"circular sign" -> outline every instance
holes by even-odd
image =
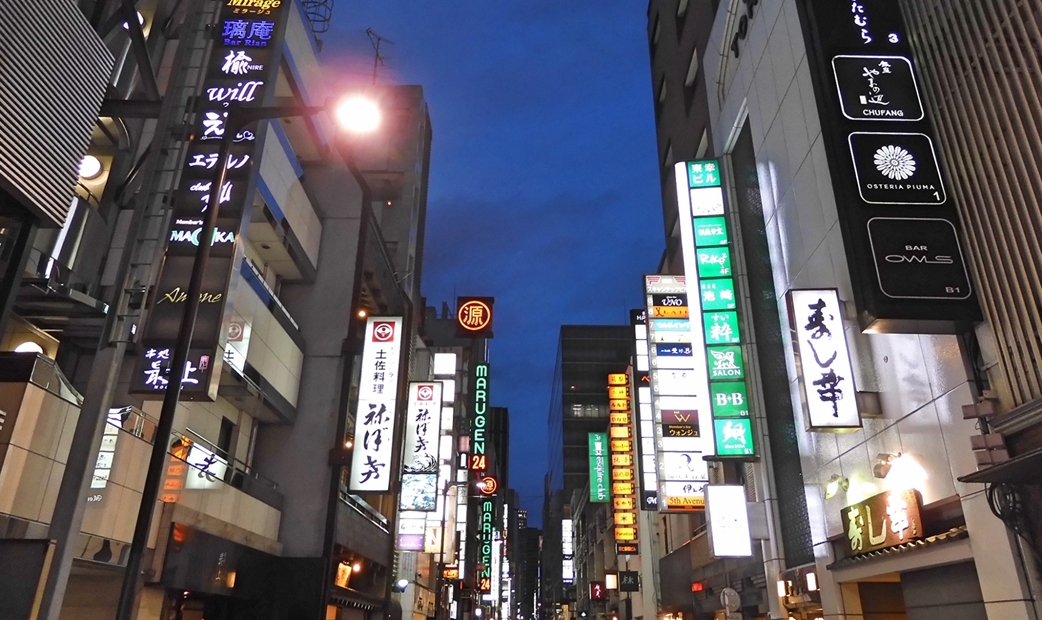
[[[434,390],[432,386],[424,385],[418,387],[417,394],[418,400],[425,401],[429,401],[433,400]]]
[[[378,342],[391,342],[394,338],[394,324],[389,322],[380,322],[374,323],[373,332],[373,341]]]
[[[495,493],[498,488],[498,484],[497,480],[493,477],[489,476],[482,479],[480,487],[482,493],[486,495],[491,495]]]
[[[486,329],[490,325],[492,318],[492,314],[490,306],[485,302],[478,300],[470,300],[461,305],[458,311],[458,321],[460,326],[466,330],[476,332]]]
[[[739,594],[735,589],[727,587],[722,590],[720,596],[721,605],[729,612],[735,612],[741,607],[741,599]]]
[[[228,340],[233,342],[242,341],[244,334],[244,327],[243,323],[233,321],[229,323],[228,332]]]

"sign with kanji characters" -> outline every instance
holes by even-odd
[[[858,409],[852,367],[842,319],[842,311],[837,289],[790,290],[788,297],[788,308],[807,427],[811,430],[857,429],[862,426]]]
[[[911,63],[907,57],[880,55],[837,55],[831,60],[843,115],[850,120],[866,120],[921,121],[924,116],[924,110]]]
[[[619,590],[622,592],[636,592],[640,591],[639,575],[639,571],[619,571],[618,578]]]
[[[409,394],[405,425],[405,438],[402,460],[403,469],[400,502],[400,510],[431,512],[436,509],[437,480],[439,468],[438,453],[441,422],[442,381],[432,382],[411,382],[409,388]]]
[[[920,493],[915,489],[899,491],[889,491],[875,495],[858,503],[844,508],[841,512],[843,530],[845,537],[847,551],[850,556],[860,555],[914,541],[921,539],[924,534],[921,516],[922,500]]]
[[[496,298],[490,297],[458,297],[457,302],[457,337],[466,338],[493,338],[492,328],[493,316],[493,306]]]
[[[349,488],[353,492],[386,492],[390,490],[395,441],[394,433],[399,382],[399,366],[402,343],[406,338],[402,317],[371,317],[367,319],[360,369],[357,408],[355,413],[354,442]]]
[[[636,487],[635,483],[636,475],[633,456],[632,427],[631,394],[632,373],[610,373],[607,378],[607,387],[609,394],[610,410],[616,412],[610,416],[608,434],[590,433],[591,502],[605,502],[614,496],[613,513],[615,525],[615,540],[620,541],[636,541],[636,528],[632,527],[636,522],[635,501]],[[609,494],[606,480],[597,481],[599,465],[595,461],[595,453],[602,453],[604,444],[608,445],[612,465],[610,471],[611,489]],[[594,494],[595,482],[599,490],[603,487],[603,493]],[[617,501],[625,499],[630,501]]]

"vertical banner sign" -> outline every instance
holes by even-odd
[[[478,550],[477,591],[486,594],[492,592],[493,559],[493,545],[495,537],[495,503],[493,499],[486,497],[478,500]]]
[[[839,297],[836,289],[791,290],[788,295],[788,308],[802,396],[808,430],[861,429],[862,423],[856,400],[856,393],[848,346],[845,338]]]
[[[490,366],[485,363],[473,364],[471,379],[471,414],[470,451],[467,461],[471,491],[468,502],[474,519],[470,528],[471,536],[469,543],[474,552],[469,562],[475,569],[475,586],[480,593],[489,594],[492,588],[492,556],[495,526],[495,479],[486,473],[495,471],[487,449],[487,440],[489,421],[489,396]],[[488,487],[489,480],[494,484]]]
[[[407,336],[403,333],[403,319],[399,317],[369,317],[364,338],[353,444],[352,464],[350,474],[350,491],[355,492],[389,492],[392,475],[391,466],[395,444],[394,431],[399,380],[399,365],[402,342]]]
[[[436,510],[439,466],[438,454],[441,420],[442,382],[410,382],[403,454],[403,468],[401,492],[399,499],[400,510],[430,512]]]
[[[482,363],[475,365],[473,373],[473,386],[471,392],[473,396],[471,441],[470,445],[469,468],[474,475],[480,479],[485,471],[492,469],[487,453],[486,446],[488,419],[490,365]]]
[[[702,457],[713,454],[712,433],[706,440],[703,430],[712,427],[708,380],[705,372],[706,354],[702,336],[701,309],[698,296],[689,296],[688,279],[683,276],[649,275],[645,277],[650,363],[651,394],[658,473],[658,509],[663,512],[701,510],[705,503],[702,489],[708,482],[708,468]]]
[[[914,59],[898,0],[801,0],[798,5],[821,123],[861,329],[865,331],[903,333],[960,333],[980,319],[980,311],[972,288],[959,240],[957,211],[947,193],[931,127],[920,96]]]
[[[610,500],[610,493],[608,477],[608,438],[606,433],[589,433],[589,463],[591,479],[590,483],[591,489],[590,502],[603,503]]]
[[[636,363],[634,374],[634,383],[636,387],[635,428],[635,450],[638,484],[641,510],[658,510],[658,482],[654,415],[652,403],[647,317],[646,309],[630,311],[631,325],[634,330],[635,340],[634,359]]]
[[[741,485],[707,485],[706,490],[706,500],[707,526],[711,552],[714,557],[751,557],[753,552],[745,487]]]
[[[148,318],[130,386],[131,393],[162,396],[168,383],[172,353],[183,313],[196,249],[200,242],[211,244],[211,254],[203,279],[198,316],[183,379],[182,396],[188,399],[215,400],[224,358],[220,350],[224,345],[224,311],[238,240],[259,168],[254,163],[259,154],[255,124],[238,132],[227,161],[227,178],[219,194],[219,215],[212,240],[200,239],[219,147],[231,104],[248,107],[263,105],[274,93],[273,86],[278,68],[286,2],[247,3],[242,0],[222,0],[201,100],[202,108],[195,123],[174,204],[171,227],[159,279],[151,294]]]
[[[712,418],[712,433],[717,458],[755,459],[756,449],[749,410],[738,303],[738,295],[733,272],[733,247],[724,199],[720,167],[716,159],[678,163],[675,167],[676,184],[681,215],[680,224],[683,252],[688,272],[687,276],[692,292],[697,291],[699,312],[691,315],[693,327],[701,327],[707,365]]]
[[[626,373],[613,373],[608,375],[610,456],[611,460],[611,495],[613,499],[613,513],[615,542],[636,543],[638,539],[636,518],[637,510],[632,424],[631,386],[630,375]]]
[[[573,521],[570,519],[562,519],[562,529],[561,533],[562,547],[562,581],[566,584],[574,583],[575,574],[574,565],[574,549],[573,526]]]

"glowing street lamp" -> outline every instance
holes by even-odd
[[[344,100],[337,106],[334,115],[342,128],[355,133],[370,133],[374,131],[380,126],[382,119],[382,114],[377,104],[372,100],[362,96],[353,96]]]

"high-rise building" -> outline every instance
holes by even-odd
[[[748,505],[765,510],[770,527],[754,534],[763,575],[720,573],[706,531],[667,530],[662,565],[663,612],[718,613],[721,588],[741,589],[741,612],[774,617],[856,616],[884,609],[912,618],[948,617],[955,607],[975,618],[1030,618],[1035,606],[1025,576],[1023,543],[993,515],[980,486],[967,482],[976,468],[970,438],[984,463],[1003,459],[1005,448],[995,438],[975,438],[977,420],[998,410],[991,387],[1003,406],[1024,405],[1038,397],[1032,387],[1030,296],[1019,295],[1035,286],[1030,265],[1038,260],[1021,196],[1036,180],[1016,165],[1031,158],[1024,142],[1037,111],[1027,104],[1033,73],[1010,70],[1031,58],[1032,29],[1002,3],[790,0],[707,2],[651,0],[647,16],[669,255],[664,269],[688,277],[688,299],[697,308],[719,300],[692,286],[709,272],[703,259],[726,255],[737,282],[737,325],[746,339],[734,353],[743,357],[749,419],[759,459],[756,463],[711,465],[710,481],[743,484]],[[696,240],[694,229],[715,216],[722,224]],[[978,300],[991,327],[979,328]]]
[[[584,326],[562,325],[560,333],[548,421],[549,451],[549,468],[545,485],[543,513],[542,597],[544,617],[550,618],[575,598],[571,561],[562,550],[562,536],[570,537],[572,533],[570,506],[572,494],[586,487],[589,478],[588,437],[590,432],[604,432],[608,422],[608,397],[606,382],[608,374],[625,372],[632,353],[632,332],[629,326]]]
[[[409,378],[429,379],[429,365],[416,360],[423,303],[419,296],[431,128],[420,86],[378,86],[367,91],[384,110],[384,125],[364,138],[340,134],[324,111],[304,119],[297,109],[237,128],[233,123],[250,106],[321,106],[337,94],[326,89],[312,17],[300,0],[261,3],[236,0],[155,0],[136,3],[142,28],[127,25],[116,2],[83,2],[116,64],[96,125],[70,213],[59,228],[36,233],[2,343],[0,378],[5,387],[0,439],[0,527],[19,554],[0,553],[0,562],[19,557],[26,568],[48,540],[57,540],[51,573],[45,573],[41,617],[114,616],[129,558],[139,593],[130,610],[141,620],[179,615],[213,618],[234,616],[356,618],[386,607],[395,566],[395,532],[403,416],[393,417],[394,401],[404,402]],[[183,385],[168,437],[156,433],[195,250],[200,242],[212,244]],[[152,528],[138,528],[144,548],[131,550],[148,464],[153,449],[163,458],[158,502],[146,504]],[[232,137],[226,181],[219,188],[217,230],[211,239],[200,238],[223,136]],[[79,56],[71,53],[64,64],[72,85],[91,96]],[[0,592],[34,592],[39,571],[24,570]],[[373,456],[370,469],[347,468],[358,455]],[[0,152],[12,146],[0,136]]]

